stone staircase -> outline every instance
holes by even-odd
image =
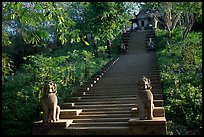
[[[156,48],[156,47],[152,49],[149,49],[147,45],[148,45],[148,42],[150,38],[151,38],[154,43],[156,42],[156,37],[155,30],[146,30],[145,33],[146,31],[146,36],[145,43],[148,51],[153,50],[157,49]]]
[[[129,43],[131,32],[130,31],[126,31],[126,32],[122,34],[122,41],[127,47],[129,44]]]
[[[164,107],[163,106],[162,91],[160,83],[160,77],[158,67],[156,61],[155,52],[147,52],[145,46],[146,32],[131,32],[129,42],[129,49],[128,54],[122,55],[111,60],[101,71],[96,74],[83,86],[75,93],[73,97],[67,98],[66,103],[60,105],[61,109],[60,116],[60,121],[53,123],[42,123],[42,121],[38,121],[34,122],[32,132],[33,130],[33,135],[162,135],[166,134],[166,123]],[[137,106],[137,92],[136,81],[143,76],[144,75],[151,79],[153,88],[152,91],[154,98],[154,102],[155,108],[153,112],[154,116],[154,120],[139,120]]]

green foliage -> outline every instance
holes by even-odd
[[[39,119],[42,110],[41,108],[40,101],[43,83],[49,79],[55,81],[58,87],[58,95],[59,103],[63,103],[65,98],[71,96],[73,92],[77,92],[75,91],[94,74],[99,71],[102,66],[108,62],[108,59],[102,56],[95,59],[93,55],[88,49],[75,50],[71,51],[66,49],[57,50],[51,58],[49,54],[42,55],[38,54],[29,56],[24,59],[29,63],[23,64],[13,76],[9,76],[2,84],[3,89],[2,96],[2,112],[3,116],[2,121],[3,128],[2,130],[3,134],[31,134],[32,122]],[[22,124],[24,126],[18,126]]]
[[[177,123],[175,125],[175,123],[171,121],[167,121],[167,129],[169,129],[167,133],[169,135],[200,135],[202,133],[202,129],[190,129],[188,128],[184,125]]]
[[[3,36],[6,38],[2,40],[5,45],[12,44],[5,41],[9,39],[9,35],[15,35],[15,33],[19,33],[23,36],[23,40],[27,43],[29,43],[38,46],[42,46],[47,43],[45,41],[48,39],[50,39],[50,35],[53,35],[53,32],[58,35],[58,41],[59,39],[62,45],[63,45],[67,42],[69,37],[71,36],[71,31],[73,34],[71,27],[75,25],[75,22],[72,21],[65,9],[69,7],[70,6],[64,3],[54,2],[4,2],[3,5],[3,10],[4,14],[3,19]],[[76,40],[76,36],[75,38],[71,38],[75,40]],[[13,31],[12,33],[9,31]]]
[[[5,54],[2,54],[2,81],[4,81],[7,77],[7,76],[13,72],[13,67],[12,69],[13,65],[13,61]]]
[[[169,42],[171,42],[172,38],[172,34],[175,28],[176,29],[178,26],[180,29],[180,34],[182,38],[182,39],[186,39],[194,24],[197,20],[203,20],[201,19],[202,13],[202,3],[200,2],[147,2],[140,4],[141,8],[147,11],[150,15],[154,15],[154,16],[158,21],[159,24],[158,25],[162,24],[165,25],[165,28],[168,32],[169,38]]]
[[[12,135],[13,134],[31,134],[31,131],[30,131],[33,120],[36,118],[37,114],[39,111],[39,103],[35,103],[40,101],[39,100],[38,96],[39,90],[37,91],[38,87],[34,86],[32,82],[33,82],[34,78],[32,74],[22,68],[22,69],[16,72],[15,75],[9,76],[2,84],[2,117],[2,134]],[[31,121],[31,118],[35,118],[33,119]]]
[[[167,120],[173,122],[173,124],[178,124],[186,127],[185,131],[174,130],[170,125],[170,129],[175,131],[168,131],[172,134],[178,134],[177,131],[183,134],[187,134],[187,130],[192,130],[196,129],[200,130],[202,127],[202,70],[201,72],[202,66],[202,54],[201,49],[202,45],[201,40],[201,33],[191,32],[188,37],[184,42],[178,34],[179,29],[176,29],[172,36],[174,43],[167,45],[164,39],[165,35],[165,31],[159,30],[157,35],[158,35],[157,39],[158,43],[157,54],[159,64],[161,72],[161,80],[164,93],[165,109],[167,116]],[[192,62],[188,61],[197,58]],[[182,132],[186,131],[186,133]],[[188,48],[185,47],[188,46]]]
[[[107,39],[113,40],[120,32],[121,30],[122,23],[127,23],[128,22],[127,15],[124,3],[112,2],[90,2],[87,6],[85,11],[84,14],[86,15],[83,21],[87,24],[86,31],[95,37],[99,40],[103,40],[104,42],[105,43]]]

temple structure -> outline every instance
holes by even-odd
[[[135,14],[134,18],[129,20],[129,22],[130,20],[132,24],[131,26],[131,30],[147,30],[156,29],[157,24],[156,26],[157,21],[156,23],[155,19],[153,15],[146,14],[148,13],[144,10],[142,10],[136,15],[135,13],[134,16]]]

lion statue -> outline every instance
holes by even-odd
[[[151,120],[153,119],[153,111],[154,107],[153,100],[153,95],[151,91],[152,88],[150,79],[149,79],[144,76],[143,77],[143,78],[137,81],[138,97],[138,102],[139,116],[141,120],[146,120],[144,119]]]
[[[52,81],[48,81],[44,83],[43,91],[42,96],[42,100],[41,98],[42,103],[43,113],[43,122],[49,122],[53,121],[54,122],[59,120],[60,108],[57,104],[58,104],[58,101],[56,93],[57,93],[57,87],[56,83],[55,83]]]

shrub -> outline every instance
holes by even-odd
[[[165,41],[165,31],[159,30],[157,40],[157,54],[159,65],[161,71],[160,76],[161,74],[161,82],[163,90],[164,98],[164,102],[167,120],[169,124],[168,129],[170,134],[179,134],[177,133],[185,134],[189,134],[188,130],[189,131],[197,130],[196,131],[196,134],[200,134],[197,131],[201,131],[199,130],[202,129],[202,75],[201,77],[202,71],[200,71],[202,67],[202,57],[201,49],[202,45],[201,40],[201,33],[191,32],[186,40],[183,41],[179,35],[178,30],[175,30],[172,36],[172,43],[168,46]],[[182,129],[178,129],[172,128],[172,124],[176,127],[182,127]]]
[[[101,67],[110,60],[102,56],[97,58],[93,56],[92,52],[87,49],[76,50],[70,51],[66,49],[57,50],[51,57],[49,54],[41,54],[31,55],[25,58],[27,64],[22,64],[15,74],[8,77],[2,84],[2,90],[3,88],[2,97],[2,133],[7,135],[26,134],[31,134],[32,125],[33,121],[40,119],[42,109],[41,108],[40,101],[43,83],[47,80],[52,80],[57,83],[58,89],[58,97],[59,103],[63,103],[65,99],[70,96],[86,81],[95,73],[100,70]]]

